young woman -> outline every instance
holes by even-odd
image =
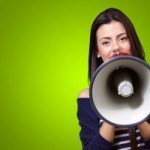
[[[128,150],[133,149],[131,150],[141,149],[150,150],[150,125],[148,120],[141,124],[135,127],[125,128],[119,128],[111,125],[105,122],[95,114],[90,104],[89,95],[89,89],[87,88],[80,92],[78,98],[78,110],[77,114],[81,128],[80,135],[81,143],[82,141],[83,150],[109,150],[113,149],[120,150]],[[117,9],[113,8],[109,8],[99,14],[94,21],[91,28],[90,44],[89,51],[89,77],[90,81],[94,72],[97,68],[99,66],[104,62],[111,58],[116,53],[126,53],[137,57],[141,59],[145,60],[144,52],[141,44],[138,37],[133,25],[129,19],[124,13]]]

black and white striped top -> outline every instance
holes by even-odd
[[[113,149],[116,150],[131,150],[131,144],[130,137],[130,133],[128,128],[116,128],[115,132],[115,136],[113,144]],[[137,147],[139,150],[142,149],[140,150],[144,149],[145,145],[146,144],[142,141],[144,141],[140,133],[139,129],[136,128],[135,132]],[[100,126],[102,125],[103,121],[101,118],[100,122]]]

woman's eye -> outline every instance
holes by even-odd
[[[121,36],[120,41],[125,41],[129,38],[125,37],[122,37]]]
[[[101,45],[107,45],[111,42],[107,41],[105,41],[101,43],[103,44]]]

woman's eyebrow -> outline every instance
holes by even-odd
[[[99,41],[103,40],[107,39],[105,40],[110,40],[112,38],[108,37],[101,37],[103,38],[99,39]]]
[[[118,35],[116,36],[119,37],[123,35],[128,35],[125,33],[121,33]]]

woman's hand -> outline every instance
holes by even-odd
[[[109,124],[104,122],[101,127],[99,131],[100,135],[105,139],[110,142],[112,142],[114,139],[115,130],[115,126],[113,126]]]
[[[145,141],[150,140],[150,125],[146,120],[145,122],[139,125],[138,124],[138,129],[139,129],[141,134]]]

